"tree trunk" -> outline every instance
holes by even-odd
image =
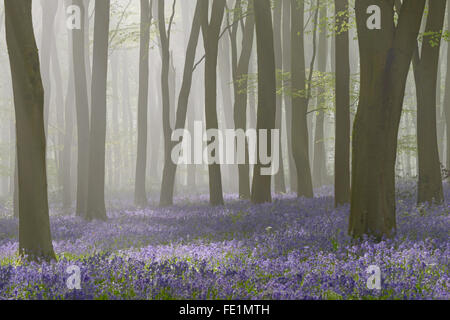
[[[202,30],[204,42],[205,52],[205,108],[206,130],[213,129],[218,130],[217,103],[217,70],[219,37],[225,9],[226,0],[214,0],[212,5],[211,22],[208,18],[208,10],[209,5],[208,0],[200,0],[205,8],[202,17]],[[209,178],[210,204],[214,206],[223,204],[222,181],[220,163],[208,164]],[[208,141],[209,146],[214,141]]]
[[[282,82],[281,75],[283,67],[282,42],[282,34],[281,30],[282,24],[282,0],[276,0],[275,3],[273,21],[274,38],[275,58],[277,81],[277,88],[282,87]],[[280,158],[279,165],[279,169],[274,178],[274,187],[275,193],[286,193],[286,187],[282,151],[282,126],[283,110],[282,106],[283,100],[283,96],[277,93],[276,98],[276,117],[275,128],[280,131],[279,138],[279,152]]]
[[[322,82],[322,86],[318,88],[318,96],[316,109],[318,109],[316,116],[314,139],[313,176],[313,182],[316,187],[320,187],[326,184],[328,179],[328,175],[326,165],[325,136],[324,137],[325,123],[325,112],[324,110],[327,106],[327,102],[325,98],[326,86],[324,82]],[[320,14],[318,56],[318,70],[322,76],[327,72],[328,52],[327,27],[326,28],[327,18],[327,5],[321,1],[320,5]]]
[[[435,200],[438,204],[443,201],[443,192],[441,171],[438,148],[436,114],[436,93],[438,68],[440,49],[440,35],[443,29],[445,14],[446,0],[435,0],[429,2],[429,11],[425,30],[425,34],[433,34],[432,38],[425,36],[423,40],[420,57],[418,48],[416,49],[413,60],[417,99],[417,132],[419,173],[418,186],[418,203],[431,203]],[[439,37],[434,36],[438,33]]]
[[[72,145],[73,139],[74,119],[75,97],[75,87],[73,61],[73,55],[69,53],[69,80],[65,99],[64,124],[65,129],[63,137],[62,163],[61,167],[62,173],[62,184],[63,188],[62,195],[63,209],[68,210],[72,205],[72,180],[71,171]],[[73,52],[72,47],[72,35],[69,35],[69,52]]]
[[[446,126],[446,168],[450,171],[450,45],[447,41],[446,76],[445,84],[444,107],[444,111]],[[450,29],[450,4],[447,7],[447,24]]]
[[[44,114],[45,130],[47,134],[48,126],[49,112],[51,97],[51,89],[50,66],[51,52],[54,40],[54,26],[55,20],[58,4],[50,1],[41,1],[42,13],[42,29],[41,46],[40,50],[41,54],[41,69],[44,91]]]
[[[284,82],[283,87],[285,88],[283,96],[284,97],[284,101],[286,117],[286,123],[287,147],[289,160],[288,162],[289,166],[288,170],[289,174],[290,192],[297,192],[297,174],[292,148],[292,99],[289,90],[291,87],[291,81],[287,76],[287,74],[291,74],[291,0],[282,0],[282,8],[283,12],[282,17],[282,31],[283,47],[282,51],[283,55],[282,60],[283,66]]]
[[[258,66],[258,99],[257,122],[257,131],[259,134],[261,129],[269,131],[266,138],[267,153],[272,155],[276,152],[272,150],[272,134],[271,130],[275,129],[276,107],[276,76],[275,63],[274,36],[272,24],[272,17],[270,0],[255,0],[254,5],[257,48]],[[260,161],[259,151],[262,137],[258,134],[257,145],[257,160],[254,169],[251,199],[253,203],[263,203],[272,201],[271,190],[271,175],[262,175],[261,169],[271,167],[271,163],[263,165]]]
[[[137,157],[135,177],[135,187],[134,202],[136,206],[141,207],[147,206],[146,184],[145,185],[146,175],[147,153],[147,136],[148,132],[147,128],[148,112],[149,65],[149,53],[150,31],[152,17],[151,8],[149,4],[149,0],[141,0],[140,42],[139,80],[138,109],[138,132],[137,153]]]
[[[110,0],[95,0],[94,42],[92,81],[92,90],[91,125],[89,147],[89,160],[88,195],[86,218],[88,220],[107,220],[104,195],[105,183],[105,153],[106,131],[106,98],[107,80],[108,58]]]
[[[348,17],[346,13],[349,9],[348,4],[348,0],[335,0],[336,19],[335,54],[336,90],[335,141],[335,168],[334,172],[335,184],[335,205],[338,206],[350,202],[350,106],[350,73],[349,50],[349,34],[347,29]]]
[[[397,25],[394,24],[394,1],[375,0],[357,0],[356,5],[356,16],[361,62],[361,86],[358,110],[355,119],[353,134],[351,210],[349,228],[349,234],[357,239],[365,235],[373,236],[379,239],[385,236],[392,236],[396,231],[395,202],[395,167],[397,151],[397,139],[405,91],[406,81],[420,26],[426,0],[404,0]],[[381,8],[381,29],[376,31],[367,29],[367,8],[374,3]]]
[[[247,5],[247,17],[242,32],[243,32],[241,52],[238,59],[237,38],[237,34],[240,23],[234,21],[230,35],[230,40],[232,48],[233,82],[234,86],[234,121],[236,130],[246,130],[247,124],[247,98],[248,82],[246,77],[249,71],[249,66],[254,40],[254,27],[253,0]],[[238,164],[238,180],[239,185],[238,190],[240,199],[250,199],[251,195],[250,188],[250,178],[249,173],[250,167],[248,162],[249,158],[248,153],[248,140],[245,138],[245,164]],[[237,11],[242,10],[242,4],[240,1],[236,3]]]
[[[46,144],[44,124],[44,92],[41,78],[38,53],[34,36],[32,20],[32,0],[5,0],[6,38],[10,61],[14,98],[16,121],[17,148],[19,213],[19,252],[23,255],[27,255],[29,259],[35,260],[39,259],[50,260],[56,258],[53,250],[50,227],[47,191],[46,162]]]
[[[180,90],[178,101],[178,106],[176,112],[176,117],[175,130],[184,129],[186,125],[187,112],[192,83],[193,69],[199,37],[202,13],[203,8],[201,2],[198,0],[195,12],[190,35],[186,52],[186,58],[181,89]],[[173,198],[177,164],[170,159],[169,161],[165,161],[164,165],[161,191],[160,206],[168,206],[173,204]],[[175,145],[175,143],[171,141],[170,146],[171,151]]]
[[[304,36],[304,2],[297,3],[297,0],[292,0],[291,5],[291,55],[292,95],[292,147],[297,175],[297,193],[299,197],[313,197],[313,191],[309,155],[307,112],[308,106],[308,99],[305,94],[306,90],[305,71]]]
[[[75,96],[77,123],[78,147],[77,170],[77,192],[76,215],[82,217],[86,215],[88,180],[89,154],[89,112],[86,67],[84,34],[89,31],[84,28],[85,25],[84,20],[89,18],[85,16],[86,11],[84,8],[84,4],[83,0],[73,0],[73,4],[81,8],[81,28],[72,30],[72,34],[73,44],[72,48],[73,52],[73,63],[75,86]]]

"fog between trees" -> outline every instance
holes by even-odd
[[[313,197],[321,187],[335,184],[335,205],[351,203],[350,234],[357,237],[367,234],[378,237],[395,234],[395,179],[414,179],[418,184],[417,202],[443,201],[442,172],[450,166],[450,90],[447,35],[449,20],[447,1],[315,0],[174,0],[72,0],[7,0],[1,4],[0,64],[1,68],[0,179],[0,192],[3,214],[19,215],[21,234],[30,235],[21,240],[21,249],[37,255],[52,256],[48,226],[48,204],[64,214],[75,214],[87,220],[107,220],[107,212],[118,200],[130,207],[167,206],[174,204],[179,196],[206,194],[212,206],[224,204],[224,194],[233,193],[256,204],[270,202],[274,193],[293,193],[300,197]],[[202,121],[206,129],[279,129],[280,170],[273,176],[260,175],[260,170],[265,164],[222,165],[218,164],[174,165],[170,153],[178,142],[171,139],[174,129],[185,129],[192,133],[197,121]],[[370,29],[366,21],[371,17],[379,20],[379,28]],[[379,16],[373,16],[366,8],[377,5]],[[244,147],[247,159],[251,151],[247,140]]]

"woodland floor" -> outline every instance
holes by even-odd
[[[450,186],[446,186],[446,204],[427,207],[416,207],[414,182],[403,182],[398,185],[397,203],[397,216],[398,232],[395,238],[376,243],[369,240],[354,242],[346,235],[349,211],[348,207],[333,209],[332,188],[321,188],[314,199],[297,199],[292,195],[278,196],[274,203],[256,206],[232,196],[227,197],[225,207],[209,208],[206,196],[187,197],[177,200],[178,205],[167,209],[151,208],[145,210],[123,209],[127,205],[118,201],[108,213],[109,221],[88,223],[78,218],[61,215],[54,208],[51,219],[53,242],[59,261],[46,264],[29,263],[18,256],[17,219],[0,218],[0,299],[280,299],[450,299],[450,274],[449,269],[450,247],[449,235],[450,225]],[[69,275],[66,271],[71,264],[81,268],[81,290],[69,290],[66,284]],[[377,265],[381,271],[381,290],[367,289],[367,267]]]

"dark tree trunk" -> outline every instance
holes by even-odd
[[[282,31],[283,47],[282,51],[283,55],[282,59],[285,82],[282,86],[286,89],[291,88],[291,83],[286,74],[291,74],[291,4],[291,0],[282,0]],[[283,93],[286,117],[286,125],[288,159],[290,191],[293,192],[297,192],[297,173],[292,148],[292,101],[291,94],[287,90]]]
[[[107,220],[104,195],[105,183],[105,153],[106,131],[106,97],[107,81],[109,28],[110,0],[95,0],[94,42],[92,81],[92,90],[91,125],[89,147],[89,160],[88,195],[86,218],[88,220]]]
[[[87,81],[85,51],[85,33],[89,31],[84,28],[85,24],[83,20],[87,19],[83,0],[73,0],[73,4],[81,8],[81,28],[72,30],[72,34],[73,44],[72,48],[73,52],[73,63],[75,87],[75,96],[77,123],[78,147],[77,170],[77,192],[76,215],[82,217],[86,215],[88,180],[89,154],[89,109],[88,100]]]
[[[201,1],[198,1],[195,11],[194,18],[186,52],[186,58],[181,89],[179,94],[177,111],[176,112],[176,117],[175,130],[184,129],[186,125],[187,112],[192,83],[193,69],[196,51],[198,44],[202,13],[202,6]],[[169,161],[165,161],[164,165],[161,191],[160,206],[168,206],[173,204],[173,197],[177,165],[170,159]],[[175,143],[171,141],[170,146],[171,151],[175,145]]]
[[[205,51],[205,108],[206,130],[213,129],[218,129],[217,106],[217,70],[219,37],[225,9],[226,0],[214,0],[212,5],[211,16],[211,22],[208,18],[209,0],[200,0],[205,8],[202,15],[202,29]],[[224,203],[223,199],[221,171],[220,164],[215,163],[208,166],[209,174],[209,179],[210,205],[221,205]],[[214,142],[208,141],[208,145]]]
[[[349,9],[348,4],[348,0],[335,0],[336,22],[335,51],[336,92],[335,139],[335,168],[334,172],[335,186],[335,205],[338,206],[350,202],[350,74],[349,51],[349,34],[347,29],[348,17],[346,13]]]
[[[276,0],[275,3],[273,21],[274,38],[275,58],[276,69],[277,79],[277,88],[281,87],[282,85],[281,73],[283,68],[282,41],[282,0]],[[284,169],[283,161],[282,142],[282,125],[283,111],[282,107],[283,99],[282,95],[278,94],[276,96],[276,117],[275,128],[280,131],[279,140],[279,152],[280,158],[279,165],[279,169],[274,178],[274,189],[276,193],[286,193],[286,187]]]
[[[147,207],[146,182],[147,146],[147,142],[148,132],[147,128],[148,112],[149,64],[149,53],[150,31],[152,17],[151,8],[149,4],[149,0],[141,0],[140,43],[139,79],[138,110],[138,132],[137,153],[137,157],[135,177],[135,187],[134,202],[137,207]]]
[[[258,66],[258,99],[257,122],[257,132],[264,130],[268,131],[266,143],[268,154],[273,155],[271,131],[275,128],[276,108],[276,75],[275,64],[274,37],[272,23],[272,15],[271,11],[270,0],[255,0],[254,5],[257,48]],[[254,168],[251,199],[253,203],[272,202],[271,189],[271,182],[272,176],[268,175],[261,175],[261,168],[270,168],[271,164],[265,165],[261,164],[259,155],[260,143],[261,138],[258,134],[257,145],[257,162]]]
[[[419,58],[419,48],[416,49],[413,60],[417,99],[417,131],[418,153],[419,176],[418,181],[418,194],[417,203],[422,203],[435,201],[439,203],[443,201],[443,191],[440,162],[439,158],[437,134],[436,109],[436,93],[438,69],[440,49],[440,37],[435,37],[436,33],[441,34],[443,29],[445,14],[446,0],[434,0],[429,2],[429,10],[425,30],[425,34],[433,34],[433,37],[425,36],[422,43],[421,53]]]
[[[158,0],[158,17],[159,35],[161,46],[161,57],[162,61],[161,76],[162,106],[162,120],[164,144],[164,166],[169,168],[171,160],[171,137],[172,133],[171,122],[170,89],[169,82],[170,60],[170,40],[171,24],[166,31],[165,8],[165,0]],[[166,201],[166,199],[172,198],[165,185],[161,185],[160,201],[160,205],[165,206],[170,205],[170,201]]]
[[[32,17],[32,0],[5,0],[6,38],[10,62],[13,88],[16,119],[17,151],[19,198],[19,254],[27,255],[30,260],[43,259],[48,260],[55,259],[52,243],[50,228],[47,189],[46,164],[46,143],[44,125],[44,92],[41,78],[38,51],[34,36]]]
[[[291,5],[291,53],[292,95],[292,147],[297,175],[297,193],[299,197],[313,197],[313,191],[309,157],[308,126],[307,119],[308,99],[305,94],[306,91],[304,41],[304,2],[297,3],[297,0],[292,0]]]
[[[446,126],[446,168],[450,170],[450,44],[448,43],[447,51],[446,64],[446,77],[445,84],[444,105],[444,111]],[[447,7],[447,24],[450,29],[450,4]]]
[[[327,102],[325,98],[326,84],[324,82],[318,89],[318,96],[316,109],[318,109],[316,116],[314,139],[313,176],[313,182],[316,187],[320,187],[328,183],[328,175],[326,165],[325,136],[324,137],[325,123],[325,110]],[[327,5],[321,1],[320,6],[319,34],[318,55],[318,71],[323,75],[327,72],[328,52],[327,25]]]
[[[364,235],[374,236],[379,239],[383,236],[392,236],[396,232],[395,199],[395,167],[397,151],[397,140],[407,77],[419,30],[426,0],[404,0],[397,25],[394,24],[394,1],[375,0],[357,0],[356,5],[356,15],[361,64],[361,84],[359,104],[355,120],[353,134],[351,209],[349,228],[350,235],[358,239]],[[376,31],[367,29],[367,7],[374,4],[378,5],[381,9],[381,29]]]
[[[248,82],[246,77],[248,73],[250,60],[254,41],[255,25],[253,10],[253,1],[250,1],[247,8],[247,17],[243,28],[242,47],[240,56],[238,59],[237,46],[237,32],[240,24],[236,22],[234,23],[230,34],[231,40],[233,64],[234,101],[234,117],[235,129],[245,131],[247,126],[247,98]],[[239,195],[240,199],[250,199],[251,195],[250,188],[250,167],[248,162],[249,158],[248,153],[248,141],[246,138],[245,143],[245,153],[246,163],[238,165]],[[235,4],[239,6],[238,11],[243,8],[240,1]]]

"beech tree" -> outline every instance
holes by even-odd
[[[296,168],[297,178],[297,193],[299,197],[313,197],[313,192],[311,172],[309,158],[308,127],[307,119],[308,99],[306,95],[306,81],[305,76],[306,70],[305,63],[304,40],[304,1],[291,0],[291,84],[292,106],[292,136],[291,140],[294,160]]]
[[[277,88],[282,86],[282,79],[281,74],[283,67],[282,40],[282,0],[275,0],[273,12],[273,20],[274,42],[275,58],[276,70]],[[274,177],[274,189],[276,193],[286,193],[286,185],[285,180],[284,165],[283,161],[280,161],[278,171]],[[281,131],[282,129],[282,123],[283,107],[282,109],[283,99],[282,95],[278,94],[276,96],[276,117],[275,128]],[[279,138],[279,154],[282,158],[282,136],[280,133]]]
[[[88,183],[89,153],[89,107],[87,81],[85,47],[85,34],[89,31],[84,27],[86,26],[85,19],[89,19],[86,16],[86,11],[83,0],[73,0],[73,5],[80,7],[80,29],[72,29],[72,40],[74,81],[75,95],[76,115],[78,144],[77,167],[76,216],[85,216],[87,207]]]
[[[335,39],[335,57],[336,61],[335,66],[336,77],[335,86],[336,94],[335,137],[335,170],[334,174],[335,196],[335,205],[341,205],[350,202],[350,105],[350,74],[349,51],[349,35],[347,26],[349,21],[348,12],[348,0],[335,0],[335,30],[336,34]]]
[[[446,161],[445,165],[448,170],[450,167],[450,49],[448,44],[446,60],[446,71],[445,86],[444,101],[443,100],[444,107],[444,111],[446,132]],[[450,5],[447,5],[447,23],[449,29],[450,27]]]
[[[427,202],[432,203],[433,201],[440,202],[444,200],[439,153],[438,149],[436,112],[437,106],[436,101],[437,83],[440,49],[440,44],[445,15],[446,0],[429,1],[429,10],[426,23],[425,32],[420,53],[418,46],[413,57],[414,76],[416,85],[417,107],[417,131],[418,153],[418,203],[422,203]]]
[[[52,243],[50,228],[47,189],[46,150],[46,142],[44,126],[44,91],[40,71],[39,57],[34,34],[32,18],[32,0],[5,0],[5,12],[6,38],[10,62],[14,100],[16,124],[19,218],[19,252],[23,255],[27,255],[29,259],[36,260],[41,259],[48,260],[55,259]]]
[[[232,26],[230,33],[230,39],[232,50],[232,69],[234,89],[234,121],[236,130],[246,130],[247,122],[247,115],[248,81],[247,77],[254,40],[255,24],[253,9],[253,1],[249,1],[247,6],[246,13],[247,16],[244,22],[239,23],[235,21]],[[249,156],[248,141],[246,137],[245,142],[245,151],[246,163],[238,165],[239,195],[240,199],[250,199],[251,195],[250,188],[250,167],[248,163]],[[242,28],[242,42],[240,55],[238,54],[237,35],[240,25]],[[242,2],[240,0],[236,1],[235,11],[243,15]]]
[[[320,187],[326,184],[328,179],[328,175],[326,165],[325,136],[324,137],[325,129],[325,110],[327,101],[324,95],[326,91],[326,87],[325,83],[321,83],[318,89],[317,96],[318,94],[317,102],[315,122],[313,157],[313,174],[312,178],[315,186]],[[320,8],[319,10],[320,14],[318,52],[318,71],[322,77],[327,73],[328,53],[327,24],[327,16],[328,12],[326,3],[322,0],[320,3]]]
[[[201,26],[205,52],[205,103],[206,130],[213,129],[218,129],[217,104],[217,70],[218,50],[220,31],[224,15],[226,0],[213,0],[211,11],[211,19],[208,15],[209,9],[209,0],[199,0],[206,9],[203,12]],[[208,165],[209,179],[210,205],[222,205],[224,202],[222,188],[222,181],[220,164],[214,163]],[[208,141],[208,145],[215,142],[213,137]]]
[[[258,71],[258,98],[257,121],[257,133],[260,129],[269,131],[266,138],[266,143],[268,154],[273,154],[274,150],[271,150],[272,143],[271,130],[275,129],[276,107],[276,79],[274,41],[274,36],[272,24],[272,16],[270,0],[255,0],[254,7],[257,47]],[[271,189],[271,175],[261,175],[261,169],[265,167],[271,167],[270,163],[266,165],[261,164],[259,157],[260,140],[262,137],[258,134],[257,145],[257,162],[254,168],[251,199],[253,203],[272,202]]]
[[[94,42],[92,78],[92,97],[90,138],[89,143],[89,159],[88,194],[86,220],[107,220],[104,193],[105,183],[105,153],[106,131],[106,98],[107,80],[108,56],[110,0],[95,0]]]
[[[150,32],[152,17],[152,9],[153,1],[151,1],[151,5],[149,5],[149,0],[140,0],[140,6],[141,10],[140,17],[140,43],[139,66],[139,82],[138,105],[138,135],[136,165],[134,202],[137,207],[145,207],[147,204],[147,199],[145,183],[146,177],[147,151],[147,136],[148,132],[147,128],[148,114],[148,97],[149,75],[149,54]]]
[[[180,129],[184,129],[186,125],[186,120],[193,75],[195,58],[199,38],[201,23],[201,19],[204,13],[204,8],[200,0],[198,1],[196,7],[186,51],[186,56],[182,84],[179,95],[178,101],[178,105],[176,113],[175,130]],[[160,206],[168,206],[173,204],[173,197],[177,165],[171,160],[169,161],[165,161],[163,171],[161,191],[160,202]],[[172,150],[176,143],[171,141],[169,150]]]
[[[355,6],[357,27],[360,52],[361,71],[359,103],[354,125],[353,134],[351,207],[349,234],[357,238],[365,234],[378,238],[394,235],[396,230],[395,177],[395,167],[397,151],[397,139],[403,104],[406,82],[420,27],[425,4],[425,0],[404,0],[396,24],[395,19],[394,0],[357,0]],[[368,28],[368,6],[377,5],[380,9],[380,28]]]

